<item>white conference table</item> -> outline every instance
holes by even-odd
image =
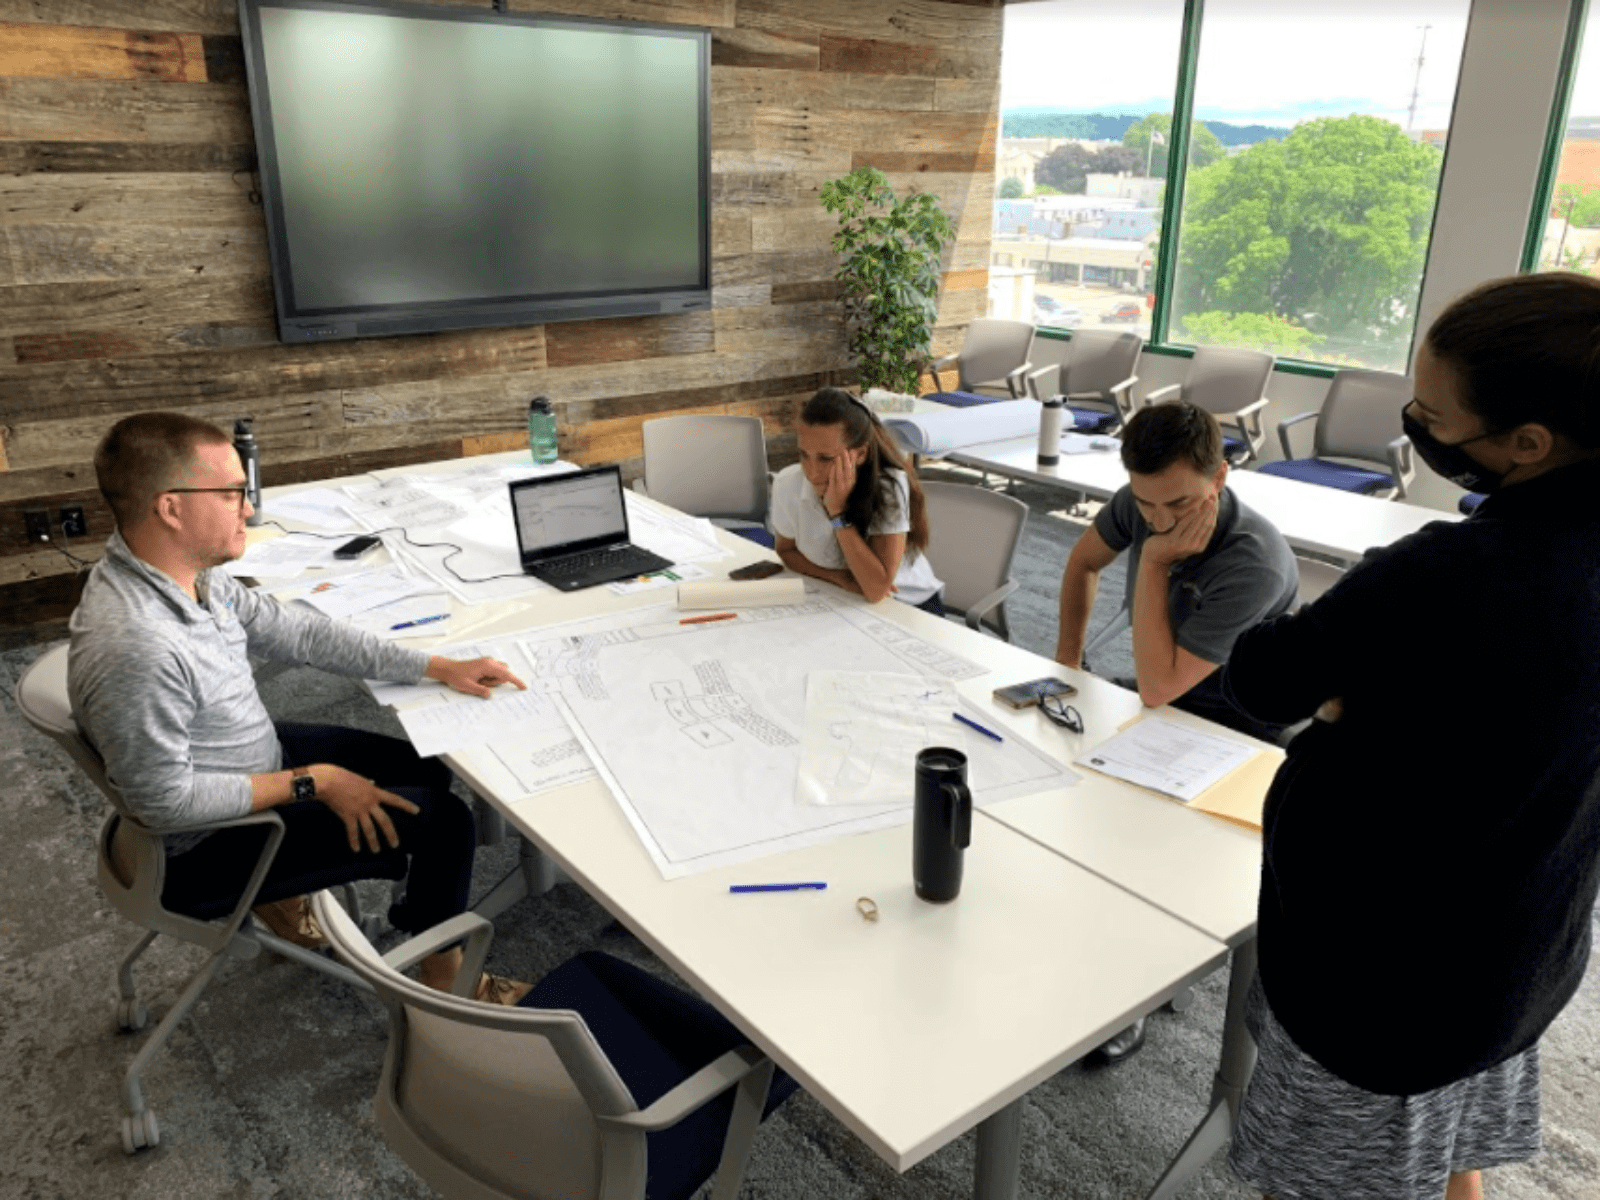
[[[1227,481],[1239,499],[1271,521],[1294,549],[1322,554],[1353,564],[1370,548],[1387,545],[1435,521],[1460,521],[1461,515],[1391,500],[1381,500],[1249,470],[1232,469]],[[969,446],[945,455],[947,461],[973,469],[1064,488],[1103,500],[1129,482],[1117,450],[1062,453],[1057,464],[1043,467],[1037,461],[1037,438],[1026,437]]]
[[[598,779],[527,797],[491,752],[481,748],[448,755],[447,762],[531,844],[550,857],[891,1165],[902,1172],[970,1128],[979,1127],[975,1197],[1002,1200],[1017,1193],[1021,1101],[1032,1088],[1222,964],[1233,946],[1251,948],[1260,838],[1210,817],[1087,771],[1076,785],[979,809],[961,897],[942,907],[916,900],[911,887],[909,823],[674,881],[663,880],[605,786]],[[1013,730],[1066,761],[1141,712],[1136,694],[889,600],[875,611],[991,670],[957,687],[997,728]],[[645,592],[626,597],[591,588],[455,609],[449,633],[410,645],[497,638],[559,622],[661,603],[669,594]],[[1074,702],[1089,722],[1084,736],[1057,729],[1036,713],[1014,714],[989,700],[992,688],[1047,673],[1065,673],[1081,690]],[[826,878],[824,893],[730,896],[729,881]],[[711,565],[720,571],[770,556],[747,540],[722,535],[735,557]],[[1164,1196],[1200,1167],[1210,1152],[1167,1173]],[[869,924],[854,909],[858,896],[871,896],[882,912]],[[379,476],[460,469],[460,462],[375,472]],[[518,460],[516,452],[482,459],[491,466]]]

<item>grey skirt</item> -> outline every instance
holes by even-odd
[[[1247,999],[1247,1020],[1260,1052],[1232,1138],[1229,1163],[1241,1180],[1278,1200],[1442,1200],[1450,1174],[1529,1159],[1541,1149],[1538,1045],[1479,1074],[1418,1095],[1390,1096],[1363,1091],[1324,1069],[1296,1046],[1271,1012],[1257,976]]]

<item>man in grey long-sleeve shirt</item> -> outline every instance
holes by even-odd
[[[223,915],[236,904],[265,840],[260,826],[185,834],[184,828],[277,806],[286,834],[260,892],[257,913],[279,932],[308,945],[319,941],[301,893],[358,878],[408,878],[407,895],[389,914],[397,928],[416,933],[465,910],[474,842],[470,812],[449,792],[450,774],[437,760],[421,761],[406,742],[338,727],[274,725],[257,693],[248,655],[320,667],[345,675],[416,683],[426,677],[481,697],[501,683],[523,684],[494,659],[459,661],[403,649],[310,612],[300,613],[247,589],[216,567],[243,554],[249,505],[239,459],[222,429],[180,414],[150,413],[126,418],[111,429],[95,456],[97,476],[118,523],[72,617],[68,685],[75,718],[106,763],[108,777],[133,819],[163,833],[168,865],[162,903],[200,918]],[[448,989],[461,953],[452,949],[422,963],[422,981]],[[486,976],[479,998],[514,999],[516,985]]]

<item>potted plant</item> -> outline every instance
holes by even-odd
[[[942,248],[955,237],[955,228],[932,194],[914,191],[897,200],[885,175],[874,168],[861,168],[822,186],[821,205],[840,220],[831,246],[841,259],[835,274],[844,302],[849,348],[857,361],[862,387],[914,394],[921,374],[931,362],[929,347],[937,310]]]

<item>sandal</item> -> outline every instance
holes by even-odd
[[[317,922],[307,896],[299,896],[256,906],[251,912],[269,931],[286,941],[306,949],[323,949],[329,945],[328,939]]]
[[[532,984],[488,973],[482,973],[472,997],[475,1001],[513,1007],[532,990]]]

